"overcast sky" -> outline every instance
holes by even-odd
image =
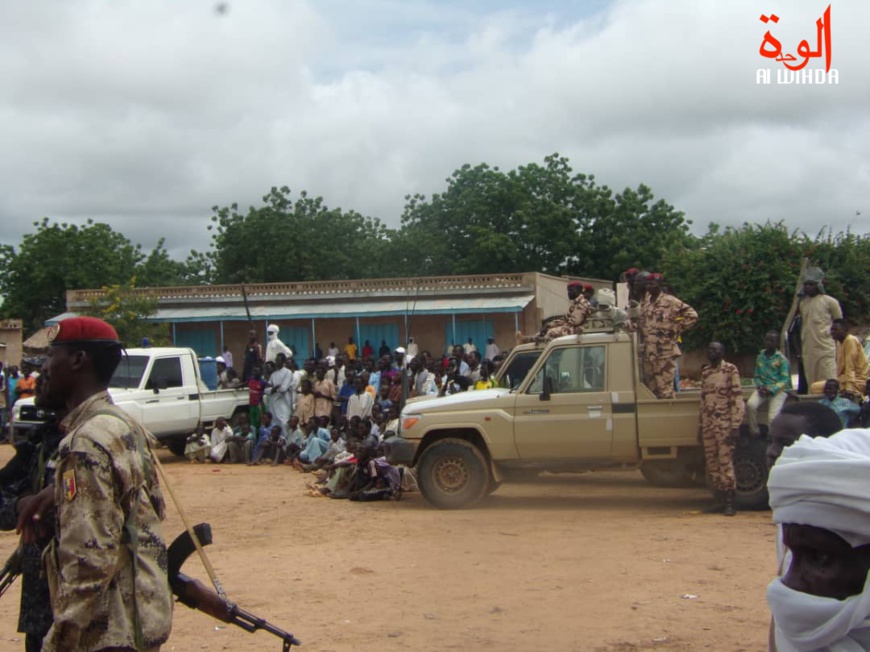
[[[776,85],[776,74],[783,64],[758,55],[767,28],[793,54],[802,38],[816,45],[816,22],[828,0],[544,0],[455,0],[447,2],[400,0],[231,0],[222,14],[214,1],[57,0],[31,3],[8,1],[0,9],[0,240],[15,245],[36,219],[103,221],[147,248],[163,235],[176,258],[208,246],[210,207],[236,202],[247,208],[277,184],[323,196],[328,205],[352,208],[397,227],[406,194],[439,192],[447,176],[462,164],[484,162],[510,169],[556,151],[569,157],[576,172],[591,173],[614,190],[643,183],[692,218],[699,233],[712,221],[724,224],[781,220],[814,234],[823,226],[870,232],[870,58],[866,42],[870,5],[866,0],[831,0],[832,66],[839,71],[839,85]],[[758,68],[772,69],[773,85],[756,85]],[[760,14],[777,13],[779,24],[762,24]],[[817,58],[807,68],[825,67]]]

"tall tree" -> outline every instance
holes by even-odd
[[[386,262],[386,252],[390,232],[376,219],[365,217],[356,212],[328,208],[321,197],[311,198],[303,190],[296,201],[292,199],[290,189],[285,186],[280,188],[273,187],[263,198],[263,206],[250,208],[246,214],[240,213],[236,204],[226,207],[214,207],[211,228],[215,230],[212,239],[213,250],[209,255],[213,261],[212,279],[218,283],[300,281],[339,279],[389,275],[391,271]],[[203,268],[207,266],[204,257],[200,257]]]
[[[670,246],[691,240],[685,218],[664,201],[655,201],[650,189],[642,185],[615,195],[607,186],[598,186],[593,175],[574,174],[567,158],[552,153],[541,165],[534,163],[506,172],[484,164],[462,166],[447,179],[447,189],[428,200],[422,195],[407,196],[396,254],[406,274],[439,274],[513,272],[535,270],[553,274],[575,274],[613,279],[628,266],[652,266]]]
[[[124,282],[133,277],[137,266],[143,257],[140,248],[106,224],[89,221],[83,226],[64,223],[50,223],[47,217],[40,222],[35,222],[36,232],[25,235],[19,248],[4,246],[0,252],[0,267],[6,270],[0,276],[0,293],[5,297],[0,312],[4,317],[18,317],[23,319],[26,330],[31,331],[40,328],[47,319],[66,311],[65,292],[72,289],[99,288],[107,283]]]

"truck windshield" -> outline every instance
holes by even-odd
[[[142,377],[149,360],[148,356],[134,355],[122,355],[121,360],[108,386],[116,388],[134,388],[139,387]]]
[[[515,391],[523,381],[530,370],[542,353],[542,349],[535,349],[519,353],[510,360],[507,365],[500,368],[497,377],[498,386],[508,388]]]

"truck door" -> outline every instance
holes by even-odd
[[[196,428],[198,420],[198,400],[190,398],[191,386],[184,383],[181,360],[178,356],[168,356],[154,359],[145,387],[153,393],[143,401],[142,412],[144,425],[154,434],[193,432]]]
[[[606,346],[602,344],[563,347],[551,350],[531,381],[516,397],[514,419],[514,437],[520,458],[526,460],[605,460],[610,457],[613,438],[611,396],[607,391]]]

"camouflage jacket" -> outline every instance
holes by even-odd
[[[718,366],[706,365],[702,371],[701,402],[700,415],[702,428],[718,428],[732,430],[739,429],[744,416],[745,406],[742,395],[740,375],[736,366],[723,360]]]
[[[60,424],[67,434],[60,443],[55,488],[57,511],[57,537],[45,555],[55,620],[44,642],[43,652],[102,650],[106,648],[156,648],[167,640],[171,629],[172,601],[167,575],[167,553],[161,525],[165,509],[143,428],[112,404],[107,392],[99,392],[74,409]]]
[[[681,355],[677,342],[681,333],[694,327],[698,319],[698,314],[692,307],[671,295],[660,293],[654,300],[647,296],[640,306],[640,314],[638,327],[640,331],[644,352],[647,356],[664,357],[677,357]]]

